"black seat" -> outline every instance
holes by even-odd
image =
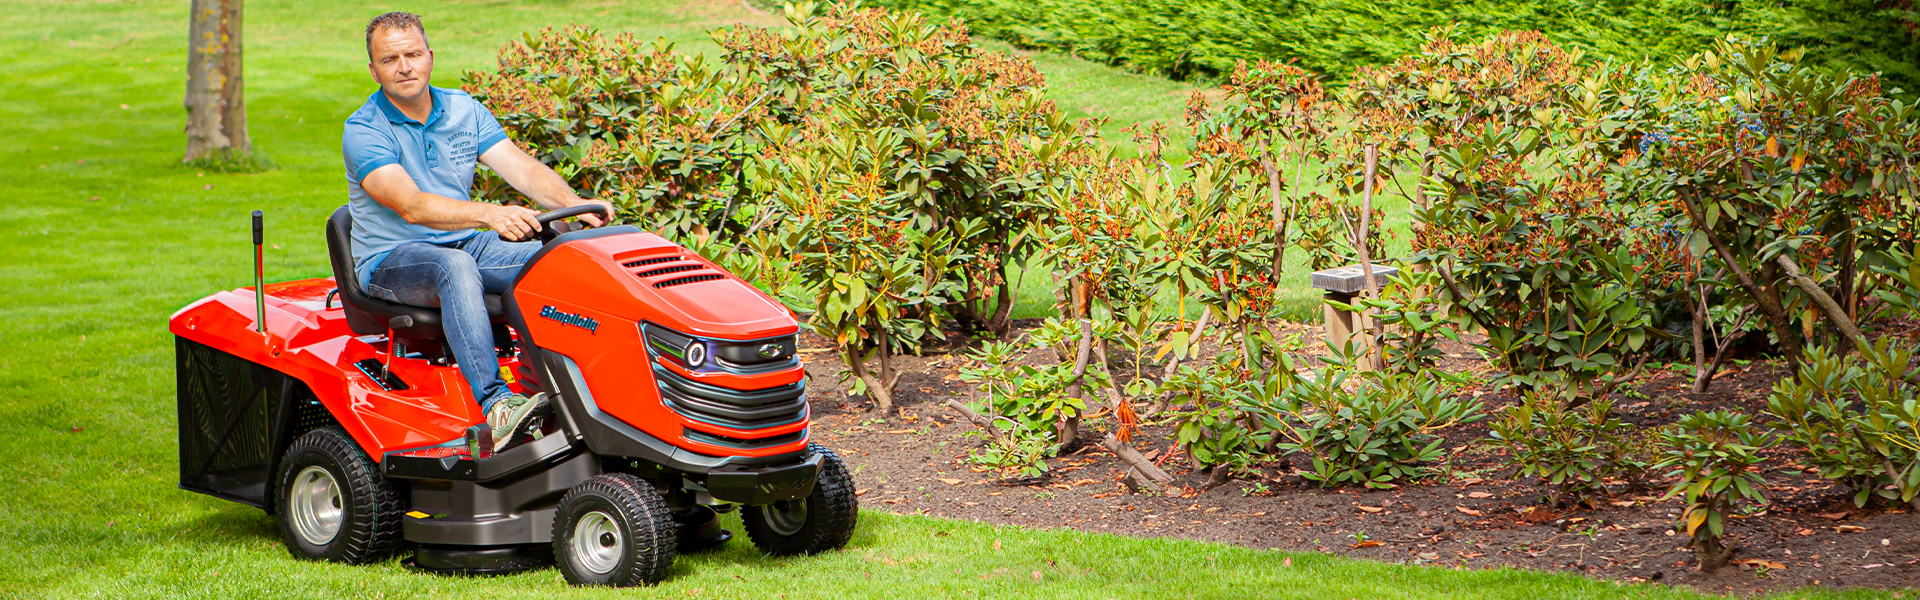
[[[405,316],[413,320],[410,326],[393,329],[393,334],[407,347],[422,350],[438,350],[444,346],[445,335],[441,325],[440,309],[399,304],[368,296],[361,288],[354,270],[351,249],[352,216],[349,207],[343,205],[332,214],[327,223],[326,238],[337,289],[351,330],[360,335],[386,334],[396,317]],[[496,294],[485,294],[484,299],[491,320],[496,324],[505,323],[505,314],[500,296]]]

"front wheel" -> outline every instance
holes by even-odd
[[[625,587],[658,583],[670,573],[677,550],[678,531],[671,512],[658,492],[645,481],[634,476],[616,473],[595,476],[573,488],[561,500],[554,520],[553,551],[556,561],[566,580],[573,585],[602,585]]]
[[[809,444],[810,453],[823,456],[817,481],[810,495],[803,498],[747,507],[743,512],[745,529],[755,546],[767,553],[778,556],[818,553],[842,548],[848,543],[857,524],[858,504],[851,475],[833,451],[818,444]]]

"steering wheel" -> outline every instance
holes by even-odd
[[[560,220],[591,213],[600,213],[603,222],[611,222],[613,217],[612,211],[606,206],[601,204],[583,204],[546,212],[539,215],[536,220],[542,227],[534,236],[544,243],[550,243],[562,234],[583,230],[587,226],[565,223]]]

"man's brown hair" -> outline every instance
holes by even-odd
[[[387,12],[372,19],[367,26],[365,34],[369,57],[371,60],[371,37],[378,29],[394,29],[403,31],[409,29],[418,30],[425,41],[426,35],[423,25],[418,15],[404,12]]]

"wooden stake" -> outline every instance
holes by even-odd
[[[1379,288],[1367,243],[1370,238],[1371,216],[1371,203],[1374,191],[1374,184],[1377,173],[1377,146],[1370,144],[1365,148],[1365,163],[1363,189],[1363,200],[1358,237],[1355,244],[1367,287],[1367,298],[1378,298]],[[1364,345],[1362,349],[1372,369],[1380,369],[1382,361],[1378,354],[1374,337],[1378,330],[1379,324],[1373,321],[1371,308],[1367,308],[1363,313],[1363,322],[1370,333],[1362,337]]]

